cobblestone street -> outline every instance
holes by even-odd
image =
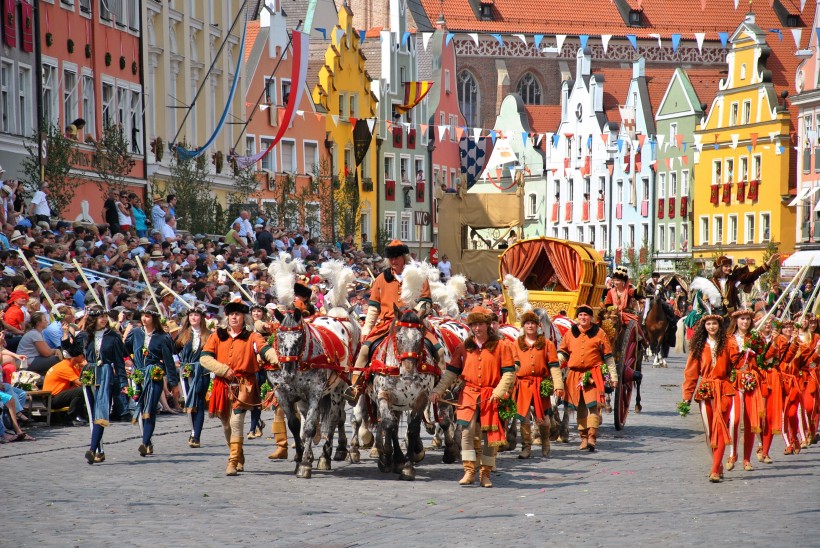
[[[170,545],[385,546],[452,545],[456,546],[527,545],[655,545],[738,544],[811,546],[818,543],[820,449],[816,445],[796,456],[784,457],[782,438],[775,439],[771,466],[753,462],[754,472],[744,472],[739,465],[717,486],[706,481],[710,463],[698,413],[682,419],[674,412],[683,375],[683,357],[675,356],[667,369],[645,369],[642,414],[629,416],[625,431],[615,432],[611,415],[606,415],[597,453],[579,453],[577,435],[567,444],[554,444],[550,459],[517,460],[517,451],[500,455],[493,490],[458,486],[461,464],[441,465],[441,451],[428,451],[415,483],[398,482],[395,475],[379,473],[374,460],[363,456],[362,464],[335,463],[333,472],[314,471],[312,480],[295,479],[292,462],[267,460],[274,443],[266,437],[246,442],[247,471],[234,479],[223,475],[228,453],[217,420],[207,420],[201,449],[187,448],[187,419],[179,415],[158,421],[154,457],[138,457],[138,427],[118,423],[105,431],[106,463],[90,466],[82,458],[88,442],[88,428],[33,428],[37,442],[5,444],[0,451],[8,503],[4,510],[4,544],[11,546],[166,546]]]

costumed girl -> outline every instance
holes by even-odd
[[[787,427],[789,431],[787,452],[790,446],[794,453],[799,453],[801,448],[806,448],[814,437],[814,433],[811,425],[815,423],[815,408],[817,397],[818,384],[814,374],[814,369],[818,359],[818,344],[820,344],[820,335],[814,333],[817,322],[815,315],[808,314],[804,317],[802,325],[794,324],[798,329],[791,342],[791,351],[793,355],[788,366],[784,370],[784,375],[787,379],[788,390],[787,401],[785,408],[787,423]]]
[[[790,344],[794,323],[788,320],[782,323],[767,324],[758,328],[765,337],[770,331],[773,336],[766,352],[761,369],[765,373],[764,392],[766,400],[766,416],[762,436],[762,444],[758,451],[758,460],[769,465],[773,462],[770,456],[770,451],[774,435],[783,433],[784,415],[784,385],[780,366],[785,360]],[[780,333],[775,334],[773,330],[774,326],[779,327]]]
[[[712,466],[709,476],[709,481],[715,483],[720,482],[723,476],[722,460],[726,445],[731,441],[728,420],[733,408],[735,389],[730,380],[732,365],[721,315],[709,314],[703,316],[697,325],[691,343],[691,351],[685,368],[682,392],[683,400],[688,403],[694,398],[699,402],[706,432],[712,451]]]
[[[266,332],[267,330],[266,323],[268,314],[264,306],[257,303],[250,306],[250,316],[254,331],[266,338],[271,334]],[[262,411],[262,406],[252,408],[250,412],[250,426],[247,435],[247,439],[252,439],[262,437],[265,424],[261,417]],[[261,387],[267,379],[264,369],[261,369],[257,374],[257,386]]]
[[[152,437],[155,427],[158,403],[164,387],[164,379],[167,375],[169,388],[175,387],[179,383],[178,374],[173,357],[174,343],[170,335],[165,331],[158,308],[149,304],[143,310],[141,316],[141,325],[130,331],[125,342],[126,348],[133,356],[136,369],[140,371],[141,381],[141,390],[137,404],[137,413],[142,422],[142,442],[137,449],[141,456],[153,455]]]
[[[120,334],[110,327],[108,314],[98,305],[93,305],[88,308],[85,326],[85,356],[88,366],[94,374],[96,389],[90,396],[90,404],[93,422],[90,447],[84,455],[89,465],[105,461],[105,454],[102,450],[101,443],[105,427],[109,426],[110,412],[115,399],[127,387],[126,360],[127,351]]]
[[[188,310],[175,344],[179,354],[182,381],[186,386],[185,412],[190,414],[192,430],[188,440],[188,446],[192,448],[199,448],[201,432],[203,427],[206,408],[206,397],[210,383],[210,372],[200,365],[200,355],[206,341],[210,335],[210,331],[205,323],[205,307],[201,304]]]

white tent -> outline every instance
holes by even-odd
[[[788,267],[799,268],[809,264],[812,266],[820,266],[820,250],[802,250],[796,252],[788,257],[783,263],[783,266]]]

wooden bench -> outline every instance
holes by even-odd
[[[47,426],[51,426],[51,418],[54,413],[67,413],[70,407],[65,407],[57,409],[52,409],[52,392],[45,390],[33,390],[25,392],[29,396],[27,409],[32,416],[46,416],[46,422]]]

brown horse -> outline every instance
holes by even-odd
[[[667,367],[666,357],[668,357],[669,347],[667,336],[670,325],[669,319],[664,309],[663,294],[662,288],[656,288],[654,296],[645,321],[645,330],[650,348],[653,356],[653,367]]]

